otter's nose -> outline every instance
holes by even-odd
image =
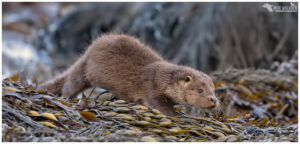
[[[215,98],[211,98],[211,100],[213,103],[217,103],[217,99]]]

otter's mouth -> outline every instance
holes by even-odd
[[[215,109],[219,106],[215,105],[214,106],[206,107],[206,109],[211,109],[209,110]]]
[[[218,108],[219,106],[219,105],[205,106],[198,106],[200,105],[196,106],[194,104],[194,108],[195,107],[202,109],[214,110]]]

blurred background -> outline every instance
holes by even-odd
[[[104,33],[112,32],[129,34],[139,38],[161,54],[164,58],[172,62],[187,65],[206,72],[221,71],[230,68],[264,68],[268,69],[276,62],[282,62],[297,57],[298,35],[298,12],[270,12],[263,6],[265,3],[168,3],[164,2],[154,3],[33,3],[25,2],[21,3],[3,2],[2,7],[3,11],[2,27],[3,31],[2,48],[2,76],[7,77],[24,70],[31,77],[37,77],[41,82],[64,70],[75,61],[91,42],[94,39]],[[298,5],[297,3],[267,3],[274,6],[283,6]]]

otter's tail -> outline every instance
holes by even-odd
[[[86,60],[85,56],[83,56],[77,60],[72,66],[63,73],[57,76],[52,80],[44,83],[39,86],[38,89],[39,90],[50,92],[57,95],[66,97],[70,98],[74,98],[78,93],[87,88],[90,87],[89,81],[86,78],[85,74],[86,64]]]

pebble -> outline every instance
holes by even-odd
[[[146,126],[151,124],[150,123],[146,121],[137,121],[135,124],[142,126]]]
[[[161,126],[168,126],[174,123],[170,121],[164,121],[158,124]]]
[[[114,109],[114,111],[119,112],[123,112],[123,113],[131,111],[130,110],[130,109],[126,107],[118,107]]]
[[[138,110],[148,110],[148,108],[144,106],[140,105],[136,105],[138,106],[132,106],[131,108]]]
[[[140,139],[144,142],[156,142],[158,141],[154,138],[150,136],[145,136]]]
[[[123,100],[116,100],[118,101],[114,101],[113,103],[118,104],[126,104],[127,102]]]
[[[111,117],[116,116],[118,114],[115,112],[108,112],[104,114],[104,116]]]

